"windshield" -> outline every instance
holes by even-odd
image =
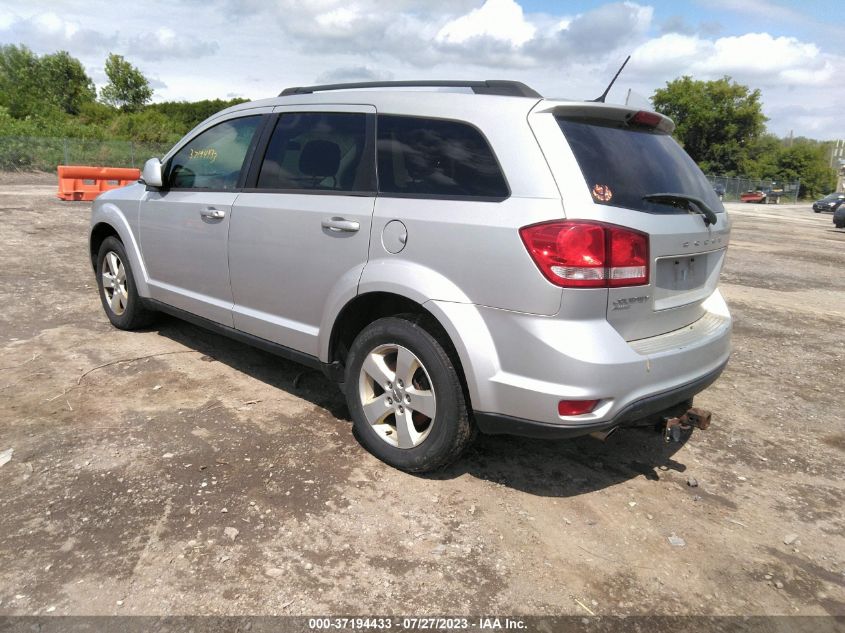
[[[675,193],[698,198],[715,212],[723,212],[724,208],[718,196],[699,168],[671,136],[648,129],[631,128],[626,125],[567,118],[559,116],[557,121],[572,149],[596,203],[622,207],[652,213],[687,213],[685,209],[679,209],[669,204],[643,200],[646,195],[660,193]]]
[[[830,194],[826,196],[821,200],[823,201],[835,201],[845,197],[845,194],[839,194],[833,193],[835,194]]]

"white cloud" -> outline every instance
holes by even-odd
[[[436,35],[436,41],[451,44],[462,44],[473,38],[488,37],[498,40],[510,42],[513,46],[520,46],[533,38],[536,31],[535,27],[524,18],[522,7],[513,0],[487,0],[482,6],[444,25]]]
[[[97,83],[104,81],[102,67],[107,51],[123,54],[147,75],[162,82],[154,99],[203,99],[237,94],[252,98],[271,97],[287,86],[326,82],[426,78],[510,78],[522,80],[544,94],[590,99],[601,92],[628,52],[633,56],[608,98],[622,102],[629,88],[644,96],[682,74],[708,80],[725,74],[763,92],[763,103],[774,132],[845,137],[845,119],[825,104],[843,102],[845,90],[835,78],[845,76],[845,51],[833,48],[822,33],[798,36],[796,11],[767,0],[706,0],[709,6],[721,6],[720,24],[696,22],[681,4],[656,9],[644,2],[601,2],[575,15],[569,3],[548,3],[547,13],[531,13],[523,0],[300,0],[146,0],[142,3],[76,2],[72,0],[31,0],[0,10],[0,43],[24,44],[41,54],[63,49],[80,58]],[[766,32],[770,20],[781,20],[778,35]],[[740,10],[756,18],[736,17]]]
[[[321,27],[329,29],[349,29],[361,16],[359,9],[354,7],[341,7],[316,15],[316,21]]]
[[[793,103],[774,107],[769,109],[768,114],[777,120],[790,123],[788,127],[784,127],[781,133],[784,135],[793,130],[797,135],[819,138],[832,138],[829,131],[838,127],[839,133],[836,138],[845,138],[845,131],[842,127],[842,115],[841,106],[834,103],[823,103],[810,106],[804,105],[797,105]]]
[[[78,26],[72,22],[63,20],[54,13],[49,12],[36,16],[32,21],[35,27],[42,32],[60,37],[69,38],[73,36],[73,34],[79,30]]]
[[[726,75],[760,86],[776,85],[782,83],[816,85],[829,81],[834,74],[835,57],[822,54],[815,44],[802,42],[792,37],[774,37],[767,33],[752,33],[709,40],[693,35],[670,33],[648,41],[635,50],[632,56],[638,73],[649,72],[679,72],[699,78],[712,78]]]
[[[89,28],[82,27],[75,19],[62,18],[54,12],[48,11],[38,13],[25,17],[7,15],[0,24],[0,43],[23,43],[37,52],[54,52],[60,49],[75,50],[77,54],[105,50],[115,41],[115,37]]]
[[[668,33],[657,38],[649,40],[633,51],[632,56],[633,61],[632,68],[636,67],[639,72],[657,71],[662,69],[673,70],[692,64],[700,57],[707,45],[706,41],[702,40],[696,36],[691,36],[678,33]]]
[[[785,69],[812,66],[819,57],[819,49],[813,44],[803,43],[792,37],[774,37],[767,33],[751,33],[740,36],[719,38],[712,43],[712,55],[698,65],[703,69],[711,69],[716,72],[739,73],[777,73]]]
[[[315,81],[319,84],[327,84],[352,82],[383,81],[393,79],[393,74],[383,69],[363,65],[359,66],[346,66],[327,71],[318,76]]]
[[[5,30],[9,28],[16,20],[16,16],[9,11],[0,9],[0,30]]]
[[[629,2],[606,4],[569,19],[561,20],[559,29],[554,32],[545,34],[526,43],[525,51],[536,59],[547,63],[573,60],[577,58],[581,61],[612,55],[618,57],[617,51],[639,43],[646,35],[652,24],[653,8]]]
[[[126,54],[131,57],[135,57],[147,60],[180,59],[185,60],[189,59],[193,60],[216,53],[220,46],[215,40],[207,40],[202,37],[193,35],[179,35],[172,29],[168,27],[159,27],[150,33],[144,32],[132,37],[125,45]]]

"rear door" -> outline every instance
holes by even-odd
[[[728,243],[730,224],[721,201],[698,167],[670,135],[671,122],[651,113],[637,118],[637,112],[612,106],[578,104],[568,107],[550,107],[532,122],[561,189],[565,214],[568,219],[590,219],[628,227],[648,234],[650,270],[649,285],[612,288],[608,290],[606,318],[626,340],[634,340],[657,335],[683,327],[699,319],[705,312],[704,303],[716,290]],[[688,206],[680,197],[677,201],[650,201],[644,197],[658,193],[670,193],[697,198],[715,213],[715,223],[709,223],[697,205]]]
[[[336,289],[356,288],[367,257],[375,195],[374,107],[365,105],[280,106],[274,110],[278,114],[262,154],[256,158],[246,187],[235,203],[229,234],[229,264],[234,301],[234,326],[239,330],[317,357],[319,327],[326,303],[332,299]]]
[[[145,192],[140,204],[140,246],[150,279],[149,285],[152,298],[191,313],[232,327],[232,296],[229,277],[227,243],[231,211],[247,159],[262,120],[261,115],[242,115],[214,124],[189,140],[166,162],[164,170],[165,187]]]

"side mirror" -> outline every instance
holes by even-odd
[[[157,158],[152,158],[145,162],[142,172],[141,177],[145,184],[150,187],[163,187],[162,170],[162,166],[161,161]]]

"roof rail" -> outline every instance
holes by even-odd
[[[371,88],[431,87],[456,87],[471,88],[474,93],[491,95],[542,98],[540,94],[522,82],[505,80],[468,81],[452,80],[428,80],[412,81],[385,81],[329,84],[286,88],[278,96],[286,96],[326,91],[356,89]]]

